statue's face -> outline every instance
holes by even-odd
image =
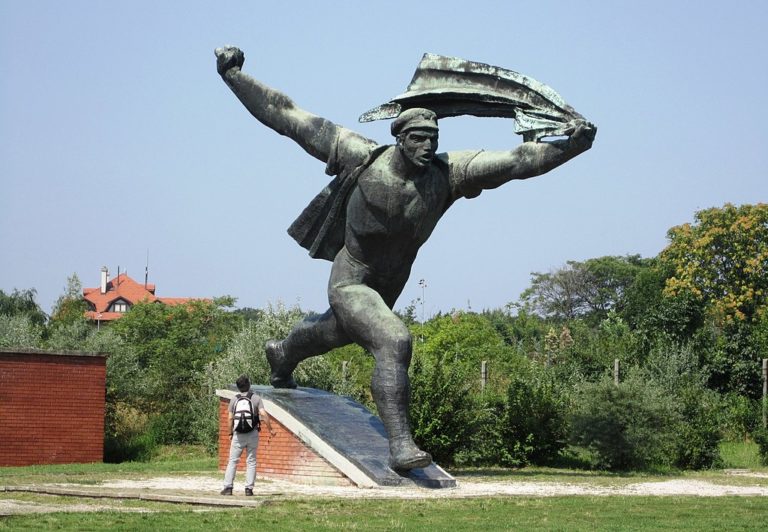
[[[425,168],[430,164],[438,148],[438,131],[433,129],[413,129],[405,132],[399,136],[399,146],[404,156],[414,165],[419,168]]]

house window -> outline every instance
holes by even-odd
[[[127,312],[129,307],[128,303],[123,300],[116,302],[112,304],[110,311],[112,312],[123,313]]]

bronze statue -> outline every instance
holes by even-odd
[[[568,107],[564,116],[572,121],[540,130],[538,134],[554,133],[569,137],[551,142],[539,142],[535,134],[511,151],[461,151],[438,154],[438,112],[443,116],[469,114],[502,116],[498,108],[514,109],[536,120],[550,118],[517,99],[512,103],[493,96],[474,99],[491,111],[485,114],[476,106],[461,104],[459,110],[444,98],[437,112],[417,103],[430,100],[404,97],[369,113],[367,119],[397,115],[390,127],[396,144],[384,146],[296,106],[291,99],[242,72],[245,54],[234,46],[216,49],[218,73],[253,116],[265,125],[295,141],[309,154],[326,163],[326,173],[337,177],[313,200],[288,231],[314,257],[333,261],[328,290],[330,307],[324,314],[302,320],[284,340],[267,342],[266,355],[271,367],[271,382],[274,387],[296,388],[292,373],[300,361],[355,342],[375,356],[375,368],[370,388],[388,436],[390,449],[389,466],[398,471],[429,466],[432,457],[413,443],[408,415],[410,396],[408,371],[413,345],[409,331],[392,309],[406,282],[419,248],[425,243],[443,214],[457,199],[477,197],[483,190],[495,188],[511,180],[526,179],[549,171],[590,148],[597,129]]]

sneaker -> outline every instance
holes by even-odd
[[[220,495],[232,496],[233,494],[233,488],[231,487],[225,487],[220,493]]]
[[[252,488],[245,488],[245,496],[252,496],[254,495],[253,490]]]

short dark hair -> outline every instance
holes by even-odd
[[[236,386],[240,392],[246,392],[250,390],[251,385],[249,377],[245,373],[236,379]]]

